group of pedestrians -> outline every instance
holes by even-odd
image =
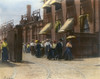
[[[30,43],[27,44],[23,44],[23,52],[30,53],[33,55],[34,55],[39,58],[43,56],[48,58],[46,59],[55,59],[53,60],[62,59],[63,58],[67,60],[68,59],[69,60],[73,59],[72,53],[71,48],[72,50],[72,45],[71,40],[68,40],[66,46],[65,52],[63,54],[63,47],[64,49],[63,40],[61,39],[57,40],[59,41],[54,40],[54,41],[47,39],[45,40],[40,42],[39,40],[34,40]]]
[[[23,52],[30,53],[33,55],[34,55],[38,58],[43,57],[43,56],[48,57],[46,58],[50,60],[51,59],[57,60],[55,59],[60,59],[64,58],[65,60],[69,60],[73,59],[72,53],[71,48],[72,50],[72,43],[70,39],[67,40],[65,52],[63,54],[63,47],[64,49],[63,40],[61,39],[59,39],[59,41],[54,40],[54,41],[48,39],[46,40],[45,40],[41,42],[38,40],[33,40],[31,43],[23,44]],[[0,41],[0,56],[2,57],[0,57],[3,62],[8,60],[8,52],[9,48],[8,47],[7,40],[5,37],[4,39]]]

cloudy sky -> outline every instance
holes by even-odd
[[[1,24],[10,20],[14,19],[14,24],[18,24],[21,17],[21,15],[26,14],[26,5],[29,4],[30,4],[32,8],[32,12],[33,11],[37,9],[41,9],[42,11],[42,8],[41,8],[43,4],[41,1],[42,0],[0,0],[0,24]],[[42,16],[42,12],[41,10],[41,14]]]

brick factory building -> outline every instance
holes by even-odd
[[[44,6],[43,4],[44,12],[44,17],[43,21],[45,26],[44,26],[43,30],[41,30],[39,34],[42,35],[46,36],[48,38],[53,40],[57,40],[61,38],[63,39],[65,45],[66,39],[66,37],[69,35],[75,35],[77,37],[74,41],[73,39],[73,52],[74,56],[78,57],[87,56],[94,56],[98,55],[99,51],[99,42],[98,38],[100,34],[99,35],[100,23],[100,4],[99,0],[44,0]]]
[[[36,39],[41,41],[46,39],[57,40],[57,42],[60,38],[63,39],[64,47],[66,43],[66,37],[69,35],[75,35],[76,37],[76,39],[72,40],[73,45],[73,49],[72,49],[74,57],[84,57],[95,56],[99,55],[100,41],[99,42],[100,36],[100,1],[98,0],[44,0],[43,7],[43,21],[41,18],[40,14],[40,10],[36,10],[32,12],[31,11],[31,5],[27,5],[27,14],[21,16],[21,19],[20,24],[22,25],[22,29],[23,43],[29,43],[33,40],[37,40]]]
[[[36,39],[40,40],[42,37],[42,39],[45,37],[38,35],[38,34],[41,29],[42,29],[43,25],[43,20],[41,20],[40,11],[40,9],[33,11],[32,16],[31,13],[31,5],[27,5],[27,14],[23,15],[22,15],[20,23],[22,25],[23,31],[23,35],[22,33],[23,39],[23,43],[30,43],[33,39],[36,40]]]

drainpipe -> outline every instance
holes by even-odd
[[[100,55],[100,0],[96,0],[98,1],[99,11],[98,9],[99,14],[98,12],[99,16],[99,57]]]
[[[94,11],[94,34],[95,32],[95,0],[93,1]]]

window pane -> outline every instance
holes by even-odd
[[[67,0],[66,3],[67,6],[72,6],[74,4],[74,0]]]
[[[50,13],[51,12],[51,8],[47,8],[46,11],[46,13]]]
[[[55,7],[56,11],[57,10],[61,9],[61,4],[56,4]]]

